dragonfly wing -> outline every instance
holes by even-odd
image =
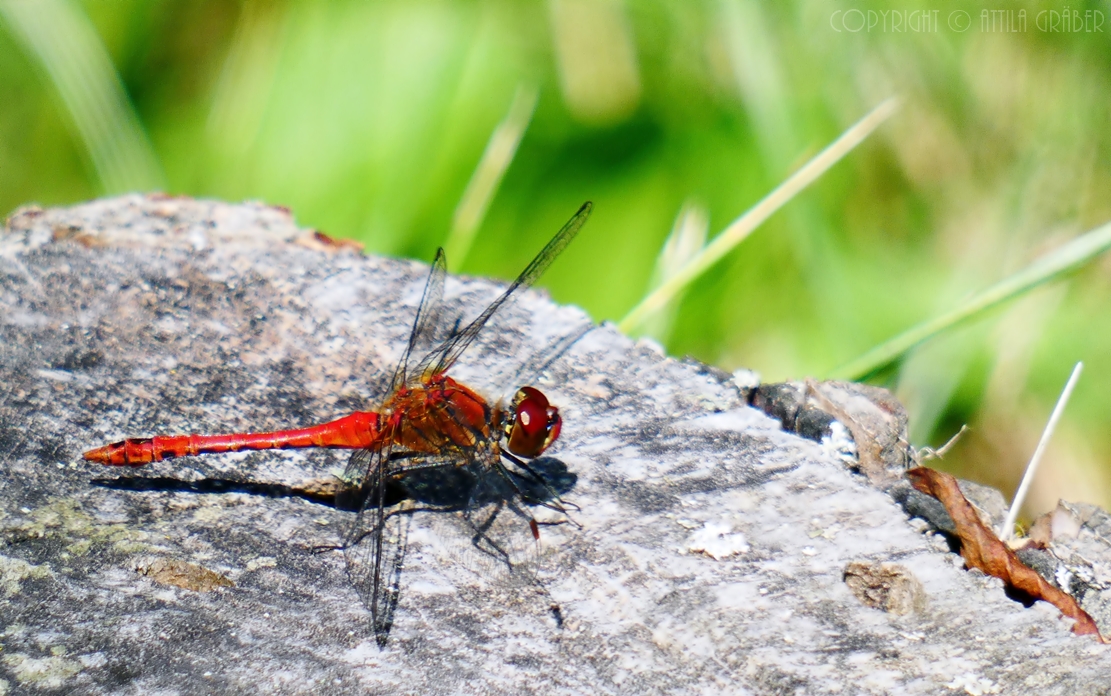
[[[471,534],[469,549],[474,561],[490,575],[495,576],[506,573],[513,582],[530,582],[535,578],[539,553],[539,537],[531,531],[535,521],[530,511],[517,500],[508,499],[473,507],[465,515]]]
[[[415,368],[410,378],[420,375],[439,374],[447,371],[454,363],[465,349],[471,344],[488,321],[519,289],[531,286],[543,273],[574,238],[585,223],[592,209],[592,203],[587,201],[548,243],[501,296],[496,299],[473,321],[441,346],[424,358]]]
[[[483,579],[494,581],[508,580],[513,584],[527,584],[533,582],[537,571],[539,556],[539,541],[533,530],[534,518],[528,507],[523,504],[514,487],[501,479],[501,474],[495,470],[487,470],[476,477],[472,473],[468,478],[469,493],[460,506],[445,508],[422,515],[422,522],[432,528],[442,540],[449,560]]]
[[[439,248],[433,261],[417,312],[404,356],[399,363],[391,382],[390,394],[401,387],[415,374],[419,376],[420,370],[413,372],[411,363],[415,356],[423,356],[434,344],[437,329],[439,325],[446,277],[446,256],[443,249]]]
[[[349,579],[370,613],[376,640],[381,647],[387,642],[400,596],[400,583],[413,511],[424,509],[461,508],[468,499],[465,492],[469,489],[454,474],[458,473],[457,459],[453,456],[415,454],[387,446],[379,450],[363,449],[352,456],[345,472],[346,480],[365,482],[355,494],[362,497],[356,518],[342,542]],[[353,493],[346,491],[337,495],[337,508],[341,497],[346,501]],[[465,491],[460,499],[459,488]]]
[[[498,383],[503,384],[514,390],[522,386],[534,384],[536,379],[567,352],[576,343],[598,326],[588,321],[581,326],[563,336],[542,349],[532,354],[526,362],[519,367],[510,379],[499,379]]]
[[[405,509],[391,509],[387,497],[387,485],[390,475],[390,447],[377,450],[364,449],[353,454],[346,473],[355,475],[349,480],[364,481],[360,493],[365,496],[355,521],[343,541],[343,549],[349,578],[364,604],[371,613],[374,634],[379,646],[383,646],[387,640],[400,594],[400,577],[407,546],[407,539],[410,516]]]

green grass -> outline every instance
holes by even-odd
[[[664,339],[671,354],[689,354],[725,368],[751,367],[770,380],[867,372],[897,393],[912,412],[915,444],[940,445],[965,422],[974,429],[941,465],[1012,492],[1071,366],[1082,358],[1087,368],[1050,448],[1027,510],[1049,509],[1058,496],[1111,504],[1111,392],[1102,386],[1111,368],[1111,261],[1086,258],[1052,271],[1032,291],[982,312],[985,290],[1032,279],[1022,270],[1111,218],[1111,42],[1108,33],[1049,33],[1037,30],[1036,15],[1062,6],[1017,0],[1006,7],[1028,12],[1025,32],[986,32],[968,3],[865,2],[860,10],[938,10],[937,32],[834,32],[830,4],[799,0],[770,5],[736,0],[547,0],[394,0],[321,3],[295,0],[260,2],[0,0],[0,209],[27,203],[64,204],[139,187],[232,200],[259,199],[291,207],[301,224],[364,242],[372,252],[427,259],[451,238],[451,270],[511,278],[583,200],[595,200],[596,211],[582,235],[542,280],[558,300],[580,304],[598,320],[623,318],[669,275],[656,260],[682,209],[714,239],[879,103],[898,95],[902,108],[877,131],[684,285],[660,315],[639,327]],[[978,311],[930,338],[905,331],[971,309]],[[974,23],[965,33],[949,29],[946,17],[967,10]],[[856,364],[849,362],[881,348],[890,351]]]

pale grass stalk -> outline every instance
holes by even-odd
[[[742,241],[762,223],[864,140],[898,109],[898,98],[890,98],[879,105],[740,217],[709,243],[698,256],[692,259],[669,279],[642,299],[618,324],[619,331],[628,332],[638,326],[650,315],[659,310]]]
[[[40,63],[56,90],[78,136],[84,144],[103,191],[108,194],[163,188],[164,182],[160,166],[108,53],[93,25],[80,4],[63,0],[0,0],[0,14],[30,55]]]
[[[664,283],[683,267],[689,260],[697,255],[705,246],[708,229],[708,215],[703,207],[691,201],[686,201],[680,210],[669,236],[658,254],[650,286],[654,288]],[[676,305],[672,304],[664,311],[659,312],[647,319],[641,326],[644,332],[662,343],[667,341],[673,323]]]
[[[1013,538],[1015,524],[1019,511],[1023,504],[1045,450],[1075,386],[1083,367],[1083,362],[1078,362],[1074,368],[1056,404],[1033,455],[1028,465],[1004,523],[1002,533],[1002,539],[1006,541]]]
[[[899,358],[913,347],[960,323],[972,319],[1009,300],[1080,267],[1111,248],[1111,222],[1077,237],[1036,260],[1028,266],[970,298],[954,309],[914,326],[835,370],[826,378],[854,381],[861,380]]]
[[[495,129],[454,213],[451,230],[444,246],[447,258],[451,260],[454,268],[459,269],[469,253],[476,234],[505,173],[514,158],[520,142],[530,122],[538,100],[538,89],[531,85],[519,85],[516,91],[507,114]]]

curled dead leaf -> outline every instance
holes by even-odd
[[[960,491],[956,477],[927,467],[919,467],[906,472],[915,489],[939,500],[945,507],[954,522],[961,545],[961,554],[968,566],[1000,579],[1009,587],[1024,593],[1034,599],[1047,601],[1057,607],[1063,614],[1075,620],[1072,630],[1079,635],[1095,635],[1100,642],[1108,642],[1100,633],[1092,617],[1084,611],[1072,596],[1053,586],[1034,570],[1022,563],[1016,554],[983,524],[976,512]]]
[[[346,239],[337,239],[317,230],[309,230],[294,239],[294,243],[303,247],[319,251],[353,251],[360,254],[364,248],[363,244],[354,240]]]

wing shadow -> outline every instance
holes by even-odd
[[[390,545],[389,576],[386,580],[385,603],[373,628],[376,641],[380,647],[386,645],[400,597],[401,573],[407,551],[408,528],[413,511],[450,512],[465,511],[476,504],[488,506],[516,500],[531,505],[561,506],[560,497],[573,489],[578,478],[562,461],[552,457],[541,457],[528,462],[528,470],[507,467],[512,483],[492,474],[477,476],[465,467],[445,466],[400,473],[386,484],[384,504],[392,509],[387,516],[397,540]],[[360,512],[369,491],[342,486],[337,478],[295,486],[257,481],[214,478],[187,480],[164,476],[121,476],[91,479],[91,485],[110,489],[140,492],[165,492],[203,494],[223,494],[238,493],[270,498],[299,498],[317,504],[348,512]],[[487,537],[485,528],[494,521],[490,519],[475,526],[470,544],[483,553],[489,554],[498,549],[496,541]],[[317,547],[313,551],[332,550],[343,547]]]
[[[440,467],[403,472],[389,481],[383,503],[394,509],[389,515],[396,526],[397,542],[390,545],[389,574],[383,611],[373,628],[376,641],[380,647],[386,645],[401,595],[401,571],[408,548],[407,542],[409,521],[416,511],[465,511],[470,506],[496,504],[516,498],[529,505],[559,505],[561,496],[568,493],[578,482],[578,477],[559,458],[540,457],[529,462],[527,470],[508,467],[513,484],[492,475],[477,477],[465,467]],[[369,491],[354,488],[345,488],[335,479],[299,486],[267,483],[263,481],[211,478],[185,480],[168,476],[120,476],[109,478],[93,478],[88,482],[97,487],[148,493],[180,493],[206,495],[243,494],[268,498],[300,498],[314,504],[358,514]],[[495,547],[480,525],[475,528],[471,544],[484,553],[491,553],[488,545]]]

